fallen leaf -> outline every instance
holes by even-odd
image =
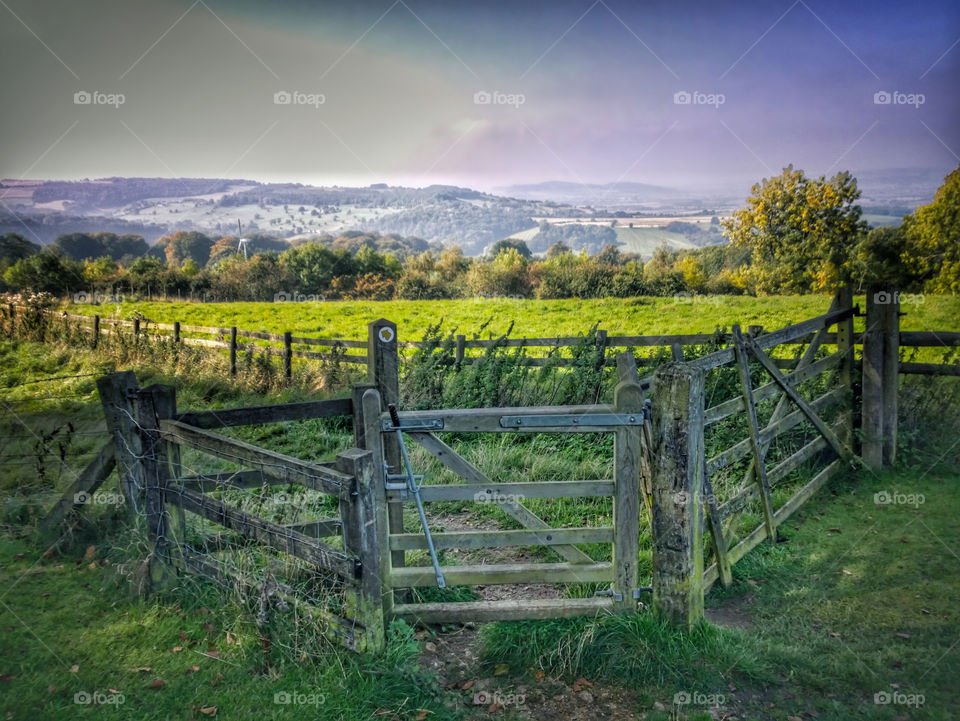
[[[165,687],[165,682],[161,679],[157,678],[149,684],[148,688],[153,689],[159,689]]]
[[[486,709],[488,714],[489,713],[494,713],[499,710],[499,709],[503,707],[501,705],[497,703],[493,703]]]
[[[109,688],[108,691],[112,694],[118,694],[121,692],[117,689],[113,688]]]
[[[895,634],[900,638],[907,639],[911,638],[910,634],[900,632],[900,633]]]
[[[228,645],[232,645],[235,643],[235,639],[229,630],[226,633],[226,642]]]
[[[171,648],[171,652],[177,653],[183,651],[183,647],[181,646],[175,646]]]
[[[842,569],[842,573],[845,575],[853,575],[852,572],[846,569]]]
[[[79,665],[75,664],[74,665],[70,667],[70,672],[73,673],[78,673],[79,669]]]
[[[830,635],[832,637],[838,638],[840,637],[840,633],[836,632],[830,632],[829,636]]]
[[[216,716],[218,709],[215,705],[210,707],[202,707],[199,709],[200,713],[208,716],[212,717]]]
[[[509,664],[500,664],[495,667],[494,672],[494,676],[499,676],[506,675],[509,671]]]
[[[139,667],[131,670],[132,673],[147,672],[148,672],[152,671],[152,667]]]
[[[214,650],[209,650],[203,655],[206,655],[212,658],[219,659],[221,656],[221,652],[217,650],[213,649]]]
[[[534,678],[539,681],[543,680],[545,677],[545,672],[542,670],[538,669],[533,672],[533,674]]]
[[[468,690],[474,686],[475,682],[474,680],[471,680],[464,682],[461,687],[462,690]]]
[[[189,668],[188,668],[186,672],[189,673],[195,673],[199,671],[201,669],[198,665],[194,665]]]
[[[417,714],[414,717],[414,721],[424,721],[430,713],[426,710],[419,710]]]
[[[96,546],[90,544],[87,548],[83,557],[84,561],[90,561],[96,557]]]

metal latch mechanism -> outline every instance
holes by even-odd
[[[414,475],[402,431],[427,430],[422,424],[402,426],[395,404],[388,404],[388,409],[392,425],[384,423],[383,430],[395,432],[401,453],[404,470],[404,474],[394,474],[386,473],[386,479],[385,486],[387,490],[399,490],[403,492],[402,498],[408,493],[412,494],[416,505],[439,589],[444,588],[446,584],[440,566],[420,494],[420,485],[423,479],[423,475]],[[443,427],[442,419],[436,419],[439,423],[439,429]],[[436,425],[431,425],[429,429],[436,429]],[[399,479],[404,479],[404,483],[398,483]]]

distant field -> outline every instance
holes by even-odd
[[[631,228],[618,225],[615,229],[617,240],[620,244],[622,252],[636,253],[647,259],[651,257],[655,251],[661,244],[665,244],[670,250],[691,249],[697,247],[681,234],[667,231],[661,228],[651,227],[637,227]]]
[[[186,324],[237,328],[280,333],[287,330],[318,337],[343,338],[365,338],[367,322],[383,317],[396,322],[401,339],[420,340],[428,326],[442,323],[443,329],[468,335],[503,334],[513,324],[512,336],[541,337],[582,334],[597,323],[611,334],[711,333],[717,326],[760,325],[772,330],[826,312],[831,300],[826,295],[755,297],[740,296],[703,296],[692,298],[627,298],[547,300],[475,299],[440,301],[362,301],[259,303],[126,302],[118,306],[72,305],[70,312],[130,318],[136,310],[155,322],[181,321]],[[903,330],[960,330],[960,296],[925,296],[922,303],[904,304]],[[864,299],[857,300],[863,309]]]

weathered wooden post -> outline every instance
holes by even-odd
[[[842,442],[848,447],[853,448],[854,399],[853,394],[855,352],[853,321],[852,317],[837,324],[837,351],[843,354],[841,363],[838,370],[840,383],[849,393],[849,399],[846,404],[846,421],[839,435]],[[837,291],[833,307],[839,310],[847,310],[853,308],[853,294],[851,286],[845,286]]]
[[[283,336],[284,348],[284,371],[285,377],[289,380],[292,376],[292,333],[289,331],[285,331]]]
[[[175,344],[179,344],[181,341],[181,326],[180,321],[174,321],[173,326],[173,340]]]
[[[380,597],[384,615],[388,621],[393,613],[395,596],[390,580],[395,555],[390,552],[388,535],[391,531],[389,514],[390,510],[387,501],[385,470],[382,461],[384,450],[383,444],[389,434],[383,434],[380,425],[379,416],[382,402],[376,389],[367,388],[361,397],[362,416],[365,424],[364,435],[367,449],[371,455],[371,479],[368,491],[373,501],[377,522],[376,527],[376,547],[379,553],[379,569]]]
[[[96,349],[98,346],[100,334],[100,315],[95,315],[93,319],[92,342],[92,348]]]
[[[387,404],[399,404],[399,363],[397,329],[396,324],[386,319],[378,319],[368,324],[368,336],[367,357],[368,379],[379,393],[381,408],[378,413],[386,410]],[[399,445],[395,437],[387,436],[382,439],[383,447],[383,457],[393,472],[400,472],[400,454]],[[401,502],[391,502],[389,505],[390,533],[403,533],[403,510]],[[405,566],[405,554],[403,550],[393,551],[392,562],[394,566]]]
[[[613,503],[614,535],[613,563],[614,571],[612,590],[617,609],[624,612],[635,611],[637,606],[635,593],[639,587],[639,571],[638,567],[641,457],[641,441],[642,425],[623,425],[614,432],[614,476],[615,486]],[[620,353],[617,358],[619,382],[614,391],[614,412],[629,422],[643,424],[644,398],[637,374],[635,360],[631,353]]]
[[[229,349],[230,361],[230,374],[235,376],[237,373],[237,329],[234,325],[230,330],[230,345]]]
[[[690,628],[702,620],[704,604],[703,518],[701,493],[704,459],[703,423],[704,371],[686,364],[670,363],[656,370],[653,387],[653,529],[653,609],[679,627]]]
[[[146,595],[169,584],[172,578],[174,558],[179,546],[176,535],[183,532],[182,509],[177,520],[172,522],[166,511],[165,501],[170,475],[170,451],[167,443],[162,441],[159,429],[160,418],[175,409],[175,390],[168,386],[153,385],[136,392],[136,403],[138,428],[141,439],[141,463],[144,482],[144,513],[148,540],[154,545],[149,561],[149,585],[145,584],[140,590]]]
[[[354,494],[349,501],[341,502],[341,515],[345,550],[360,559],[359,579],[354,597],[348,597],[348,607],[352,605],[353,616],[364,626],[363,639],[360,650],[377,652],[385,646],[385,618],[384,599],[390,593],[382,567],[382,560],[389,562],[387,527],[387,512],[385,503],[378,503],[377,477],[373,452],[356,448],[352,448],[337,455],[337,469],[355,478]],[[380,404],[375,397],[371,403]]]
[[[883,392],[884,388],[884,348],[885,306],[891,302],[888,290],[875,286],[867,289],[866,306],[866,322],[863,338],[861,431],[862,435],[861,458],[868,467],[878,469],[883,466],[884,418]]]
[[[465,354],[465,336],[460,334],[456,335],[455,361],[458,368],[462,366]]]
[[[123,371],[98,378],[97,384],[108,430],[113,437],[116,450],[116,459],[121,488],[127,504],[129,513],[135,517],[142,506],[142,493],[144,486],[141,464],[137,461],[141,455],[141,440],[137,428],[134,403],[134,398],[139,387],[133,371]]]
[[[136,317],[133,321],[133,329],[134,341],[136,344],[139,340],[140,328],[140,319]]]
[[[882,378],[883,392],[883,460],[885,465],[892,466],[896,459],[898,428],[899,343],[900,292],[898,288],[892,287],[888,290],[889,302],[883,305],[883,374]]]

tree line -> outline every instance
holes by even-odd
[[[198,232],[180,232],[163,237],[151,248],[137,235],[71,233],[43,249],[13,232],[0,237],[0,273],[4,290],[44,291],[63,296],[78,291],[188,297],[224,301],[270,301],[280,294],[316,295],[329,299],[430,299],[472,297],[551,298],[696,294],[767,294],[825,292],[850,282],[861,288],[878,283],[895,283],[904,291],[960,292],[960,169],[951,172],[931,203],[905,216],[900,226],[869,229],[862,216],[856,179],[844,171],[829,179],[809,177],[790,166],[779,175],[755,184],[745,206],[720,223],[728,244],[676,251],[660,247],[649,260],[619,250],[612,242],[594,254],[572,252],[561,238],[535,258],[525,241],[509,238],[496,242],[483,258],[469,258],[460,249],[396,235],[354,232],[297,244],[263,235],[252,236],[241,247],[234,236],[212,238]]]

